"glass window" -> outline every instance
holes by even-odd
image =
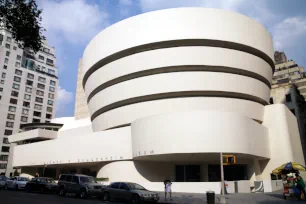
[[[11,42],[12,40],[12,38],[8,36],[7,36],[6,40],[7,42]]]
[[[33,85],[33,81],[29,80],[27,80],[26,83],[26,85],[32,86]]]
[[[50,80],[50,85],[55,86],[56,84],[56,82],[52,80]]]
[[[4,63],[7,64],[8,64],[9,60],[8,58],[5,58]]]
[[[29,111],[28,109],[24,109],[23,107],[22,112],[24,115],[28,115]]]
[[[0,161],[8,161],[8,155],[0,155]],[[10,144],[8,143],[4,143],[4,141],[8,142],[8,139],[7,138],[3,138],[3,143],[6,144]],[[1,178],[5,178],[3,177],[0,178],[1,181]],[[5,141],[5,139],[6,139],[6,140]]]
[[[19,55],[17,55],[16,59],[19,60],[21,60],[21,56]]]
[[[52,100],[48,100],[48,105],[53,105],[53,101]]]
[[[21,66],[20,62],[16,62],[15,65],[15,67],[20,68],[20,64]]]
[[[10,101],[11,104],[17,104],[18,102],[18,100],[14,98],[11,98]]]
[[[144,187],[138,184],[134,183],[128,183],[128,185],[130,189],[141,190],[146,190]]]
[[[41,89],[45,89],[45,85],[40,83],[39,84],[38,82],[37,87]]]
[[[18,97],[19,92],[15,91],[12,91],[11,94],[11,96]]]
[[[0,82],[1,84],[5,84],[3,83],[6,81],[2,80]]]
[[[27,122],[28,121],[28,117],[24,116],[21,116],[21,121],[23,122]]]
[[[23,102],[23,106],[26,107],[30,108],[30,102],[24,101]]]
[[[26,87],[25,90],[27,93],[32,93],[32,88],[28,87]]]
[[[6,51],[6,56],[9,57],[10,56],[10,52],[8,51]]]
[[[2,72],[2,78],[6,78],[6,73],[4,72]]]
[[[7,120],[8,119],[14,120],[15,119],[15,115],[14,114],[10,114],[10,112],[7,116]]]
[[[42,67],[42,71],[45,72],[46,70],[46,69],[43,65]]]
[[[20,86],[19,84],[13,83],[12,88],[19,90]]]
[[[13,50],[17,50],[17,47],[15,46],[14,45]]]
[[[38,90],[37,89],[36,94],[40,96],[44,96],[44,91]]]
[[[15,72],[16,75],[20,75],[21,76],[22,75],[22,71],[18,69],[16,69]]]
[[[42,105],[35,104],[34,107],[34,109],[41,110],[42,110]]]
[[[14,124],[14,123],[10,121],[6,121],[6,127],[9,127],[13,128]]]
[[[53,118],[52,117],[52,115],[50,114],[46,114],[46,118],[49,119]]]
[[[53,108],[52,110],[52,107],[47,107],[47,112],[52,112]]]
[[[10,49],[10,44],[7,44],[6,42],[5,47],[8,49]]]
[[[40,77],[39,76],[38,81],[45,83],[46,82],[46,78],[42,77]]]
[[[44,57],[40,55],[39,56],[38,58],[41,60],[44,60]]]
[[[31,95],[27,94],[25,94],[24,97],[24,99],[29,100],[31,100]]]
[[[77,176],[73,176],[72,181],[73,183],[77,183],[78,185],[79,181],[79,180]]]
[[[2,150],[0,151],[5,152],[9,152],[10,147],[9,149],[9,147],[2,146]]]
[[[16,82],[20,82],[21,80],[21,78],[16,76],[14,76],[14,81]]]
[[[120,189],[126,190],[130,190],[130,189],[125,183],[121,183],[120,185]]]
[[[3,163],[5,164],[0,164],[0,169],[6,169],[7,168],[7,164]],[[4,147],[2,147],[2,151],[5,152],[3,151]]]
[[[82,177],[84,176],[80,177],[80,183],[96,183],[96,180],[92,177],[87,176],[89,177]]]
[[[53,60],[47,58],[46,62],[49,64],[52,64],[53,66]]]
[[[1,86],[0,88],[0,92],[3,92],[3,88]]]
[[[41,117],[41,113],[42,112],[34,111],[33,115],[37,117]]]
[[[112,183],[111,186],[111,188],[115,189],[119,189],[119,184],[121,183]]]
[[[65,180],[69,182],[71,182],[72,178],[72,176],[71,175],[67,175]]]
[[[4,132],[4,135],[12,135],[12,130],[7,130],[7,128]]]
[[[55,71],[51,69],[48,69],[48,73],[54,75],[55,75]]]
[[[36,102],[43,103],[43,98],[37,97],[35,99]]]
[[[54,94],[50,93],[49,92],[48,96],[50,99],[54,99]]]
[[[7,69],[7,65],[5,65],[4,64],[3,69]]]
[[[62,181],[66,180],[66,175],[60,175],[60,176],[59,180]]]
[[[49,89],[50,92],[55,92],[55,88],[50,86]]]
[[[27,77],[30,79],[34,79],[34,75],[29,73],[28,73]]]

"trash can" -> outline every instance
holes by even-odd
[[[215,204],[215,192],[213,191],[207,191],[206,194],[207,200],[207,204]]]

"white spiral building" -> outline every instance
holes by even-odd
[[[264,27],[248,17],[232,12],[214,9],[194,8],[179,8],[156,11],[140,15],[121,21],[100,32],[87,46],[82,59],[83,85],[87,98],[91,120],[55,122],[64,124],[55,138],[45,141],[15,146],[13,166],[22,168],[25,173],[32,174],[46,165],[58,175],[74,168],[79,174],[85,168],[99,177],[107,178],[111,181],[130,181],[137,182],[153,190],[163,190],[162,182],[166,179],[174,180],[173,191],[184,192],[195,192],[220,188],[220,181],[219,153],[236,155],[238,164],[225,168],[225,176],[227,180],[248,180],[252,187],[254,180],[271,180],[270,173],[277,166],[289,161],[304,162],[295,116],[283,105],[269,105],[271,81],[274,70],[272,37]],[[11,137],[11,142],[22,141],[31,130]]]

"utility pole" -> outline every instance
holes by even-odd
[[[224,180],[224,176],[223,161],[223,155],[221,151],[220,156],[220,160],[221,176],[221,185],[222,189],[220,201],[221,204],[226,204],[225,195],[225,189]]]

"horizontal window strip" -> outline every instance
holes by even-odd
[[[83,80],[83,88],[85,88],[85,85],[90,75],[107,64],[117,60],[134,54],[152,50],[167,48],[179,47],[194,46],[199,46],[216,47],[230,49],[245,52],[251,54],[260,58],[267,62],[271,67],[271,68],[274,73],[274,62],[268,55],[261,51],[257,49],[250,46],[245,45],[238,43],[226,41],[206,39],[187,39],[183,40],[178,40],[164,41],[146,44],[130,48],[120,51],[102,59],[89,68],[85,74]]]
[[[156,94],[149,95],[136,97],[127,99],[113,103],[99,109],[95,112],[93,113],[91,117],[91,121],[92,121],[100,115],[104,113],[124,106],[145,102],[157,100],[176,98],[198,97],[209,97],[230,98],[239,99],[251,101],[262,104],[263,105],[268,105],[268,102],[258,97],[247,94],[245,94],[234,92],[212,91],[183,91],[181,92],[172,92]]]
[[[262,82],[268,86],[271,89],[271,85],[269,81],[264,77],[254,72],[236,68],[221,66],[217,66],[195,65],[182,65],[180,66],[172,66],[152,69],[136,72],[119,77],[111,80],[100,85],[96,88],[88,95],[87,102],[89,103],[92,98],[101,91],[111,86],[130,80],[138,78],[152,75],[168,73],[181,72],[217,72],[233,74],[244,76],[256,79]]]

